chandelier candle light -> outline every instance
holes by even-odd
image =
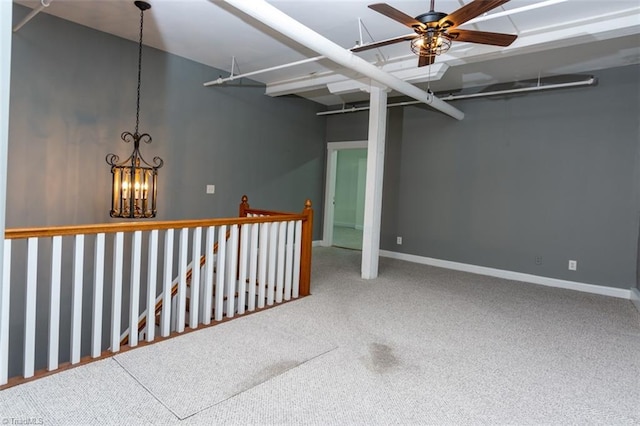
[[[110,213],[110,217],[129,218],[152,218],[156,216],[157,177],[158,169],[162,167],[164,161],[159,157],[154,157],[152,165],[146,162],[139,151],[140,141],[149,144],[153,141],[148,133],[138,133],[139,123],[141,75],[142,55],[142,44],[144,11],[150,9],[151,5],[144,1],[134,1],[135,6],[140,9],[140,31],[138,61],[137,99],[135,133],[131,133],[126,131],[122,133],[121,138],[125,143],[134,143],[134,149],[130,156],[123,162],[119,162],[119,156],[115,154],[108,154],[105,161],[111,166],[112,180],[112,207]]]

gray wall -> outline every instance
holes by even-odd
[[[253,207],[301,212],[308,197],[317,211],[322,213],[326,120],[315,115],[325,107],[296,97],[272,98],[264,95],[264,87],[248,80],[229,87],[205,88],[201,84],[225,72],[146,47],[143,56],[142,93],[140,131],[151,133],[154,143],[140,147],[147,160],[159,155],[166,162],[159,175],[158,220],[172,220],[237,216],[241,196],[246,193]],[[119,139],[122,131],[134,132],[137,58],[137,43],[108,35],[41,13],[13,36],[9,136],[7,204],[6,228],[98,223],[117,221],[110,218],[110,169],[104,158],[109,152],[126,159],[133,148]],[[13,249],[11,304],[12,329],[10,334],[11,348],[21,348],[24,298],[24,244],[16,243]],[[48,258],[49,242],[41,243],[39,258],[36,368],[43,368],[46,355],[48,303]],[[70,256],[63,258],[60,361],[66,361],[69,352]],[[85,242],[85,282],[83,316],[83,355],[88,353],[92,272],[92,237]],[[105,272],[105,317],[110,313],[110,267]],[[18,374],[21,368],[20,352],[13,352],[10,357],[11,376]],[[14,23],[19,22],[30,10],[14,4]],[[315,214],[314,239],[321,237],[321,214]],[[207,183],[216,185],[215,195],[204,194]],[[105,265],[110,265],[111,243],[107,242]],[[125,282],[123,303],[128,303],[128,290]],[[66,237],[62,247],[71,247],[72,241]]]
[[[635,176],[639,139],[638,118],[640,114],[638,90],[640,86],[638,65],[595,72],[600,81],[596,87],[564,90],[520,96],[460,101],[454,104],[467,114],[463,121],[457,121],[424,107],[406,107],[402,113],[390,110],[383,203],[382,249],[575,281],[629,289],[636,281],[636,273],[639,206]],[[329,117],[327,132],[329,141],[366,138],[366,112]],[[568,259],[578,260],[578,271],[567,271]],[[395,235],[403,237],[403,246],[395,245]],[[536,256],[542,256],[541,266],[534,263]]]
[[[150,48],[144,48],[140,131],[151,133],[154,143],[140,147],[147,161],[158,155],[166,162],[159,175],[158,220],[236,216],[241,196],[246,193],[254,207],[302,211],[306,197],[321,211],[325,154],[325,119],[314,114],[325,107],[296,97],[274,99],[264,95],[264,87],[246,80],[237,86],[206,88],[201,84],[225,72]],[[7,227],[38,226],[105,222],[110,220],[110,173],[104,157],[112,152],[125,159],[133,148],[120,140],[121,131],[134,131],[137,57],[137,43],[118,38],[52,17],[42,13],[13,36]],[[14,22],[19,21],[29,10],[15,4]],[[206,184],[216,184],[216,195],[205,195]],[[317,220],[314,236],[320,239],[321,227]]]

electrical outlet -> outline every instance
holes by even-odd
[[[397,238],[397,245],[402,245],[402,238],[403,237],[399,236]]]
[[[214,194],[215,192],[215,185],[206,185],[206,194]]]
[[[534,261],[535,265],[542,265],[542,256],[535,256]]]
[[[577,261],[575,260],[569,260],[568,265],[568,269],[574,271],[578,270],[577,269]]]

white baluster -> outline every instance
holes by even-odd
[[[135,347],[138,343],[138,328],[139,306],[140,284],[141,256],[141,243],[142,235],[141,231],[134,231],[132,241],[131,264],[130,289],[129,320],[129,347]]]
[[[238,315],[245,313],[246,295],[247,265],[248,257],[248,247],[249,233],[251,228],[251,224],[243,224],[241,228],[240,247],[239,272],[238,291]]]
[[[259,259],[258,286],[257,307],[262,309],[265,305],[265,299],[267,275],[267,270],[269,229],[269,223],[261,223],[260,226],[259,251]]]
[[[300,221],[296,221],[295,230],[295,238],[294,257],[293,276],[292,297],[296,299],[299,295],[300,266],[301,256],[301,243],[302,225],[302,221],[298,220]]]
[[[271,224],[271,231],[269,239],[269,252],[268,257],[269,261],[267,286],[267,305],[270,306],[274,304],[274,297],[276,278],[277,245],[278,241],[278,237],[279,223],[275,222]]]
[[[200,286],[200,267],[202,227],[198,227],[194,229],[193,236],[192,261],[192,267],[190,301],[189,315],[190,317],[190,328],[195,329],[198,325],[199,304]]]
[[[94,286],[93,295],[92,318],[92,333],[91,356],[94,358],[100,357],[102,350],[102,333],[103,299],[104,277],[105,233],[98,233],[95,240],[94,255]]]
[[[117,232],[114,239],[113,266],[112,304],[111,329],[111,351],[114,353],[119,352],[120,348],[121,319],[122,289],[123,259],[123,243],[124,237],[122,232]]]
[[[199,295],[199,299],[198,310],[199,314],[198,319],[199,324],[204,324],[203,314],[205,306],[204,305],[205,297],[204,299],[205,293],[205,267],[202,260],[199,269],[200,270]]]
[[[210,324],[212,311],[213,286],[214,264],[215,259],[214,254],[215,227],[207,227],[206,242],[206,249],[205,251],[206,255],[204,273],[205,277],[204,286],[202,320],[203,324]]]
[[[84,249],[84,234],[79,234],[75,236],[73,264],[72,283],[72,299],[71,328],[71,365],[80,362],[81,352],[82,307],[83,279]]]
[[[56,370],[59,365],[59,336],[60,314],[60,295],[61,273],[62,236],[53,236],[52,241],[51,266],[50,299],[49,315],[48,358],[48,364],[47,369],[50,371]]]
[[[146,342],[152,342],[155,338],[155,304],[157,288],[157,262],[158,240],[158,230],[152,230],[149,235],[148,248],[148,259],[147,282],[146,323]]]
[[[171,331],[176,331],[177,329],[177,324],[178,300],[177,293],[171,300]]]
[[[0,385],[8,384],[8,362],[10,306],[10,288],[11,266],[11,240],[4,240],[3,261],[3,273],[0,291]]]
[[[260,227],[259,224],[251,224],[251,231],[250,256],[249,275],[248,300],[248,310],[251,311],[255,310],[256,298],[257,271],[258,259],[258,240]]]
[[[285,281],[284,292],[284,300],[291,300],[292,285],[293,257],[294,233],[294,221],[289,221],[287,224],[286,257]]]
[[[283,299],[284,284],[285,266],[285,254],[286,232],[286,222],[280,222],[279,225],[278,248],[277,263],[277,272],[276,285],[275,302],[281,303]]]
[[[224,280],[225,274],[226,252],[226,224],[219,227],[218,238],[218,248],[217,259],[216,276],[215,299],[214,319],[218,321],[222,320],[224,307]]]
[[[174,229],[168,229],[165,233],[164,258],[163,284],[162,301],[161,323],[160,332],[162,337],[168,337],[170,333],[171,319],[171,300],[173,264],[173,245]]]
[[[185,325],[186,297],[186,280],[187,268],[188,236],[189,228],[183,228],[180,232],[179,249],[178,282],[177,305],[176,322],[177,320],[176,329],[180,334],[184,331]]]
[[[24,377],[27,378],[34,376],[35,348],[36,308],[37,282],[37,268],[38,242],[37,238],[28,238],[27,277],[25,295],[26,299],[24,327],[24,339]]]
[[[225,284],[227,300],[227,307],[226,311],[229,318],[234,317],[235,309],[235,294],[236,290],[237,268],[238,246],[238,225],[231,225],[230,232],[231,230],[230,236],[228,254],[228,258],[227,279]]]
[[[80,345],[82,337],[82,288],[84,260],[84,234],[76,234],[73,252],[73,288],[71,292],[71,364],[76,364],[80,362],[80,355],[81,349]]]

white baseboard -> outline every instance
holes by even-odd
[[[633,303],[638,311],[640,312],[640,290],[637,289],[639,288],[631,288],[630,293],[630,298]]]
[[[321,246],[325,243],[324,242],[323,240],[313,240],[312,243],[312,247],[316,247]]]
[[[380,256],[449,269],[502,278],[511,280],[531,283],[553,287],[567,289],[613,297],[627,299],[631,299],[632,290],[589,284],[517,272],[486,267],[443,260],[401,253],[383,250],[380,250]]]

